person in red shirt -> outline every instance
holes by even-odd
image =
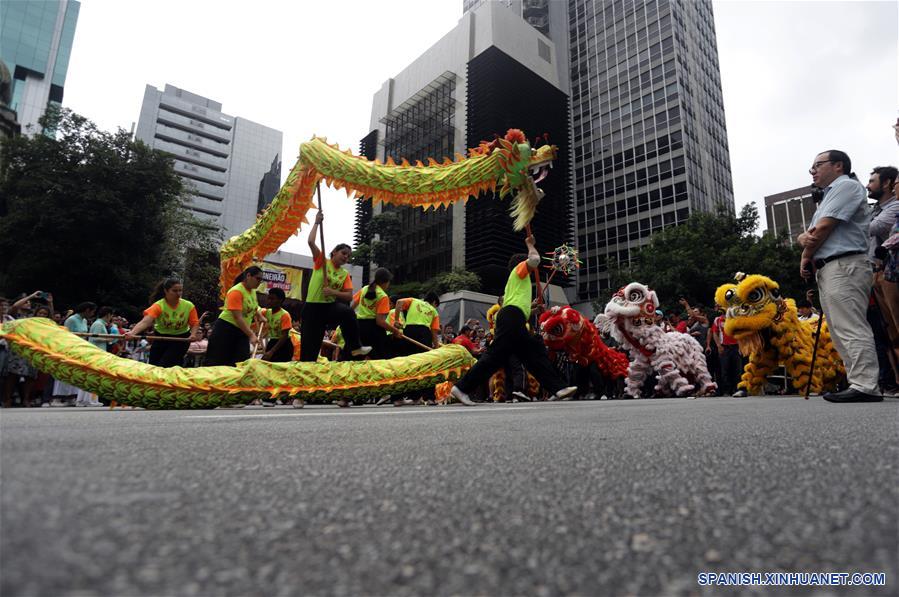
[[[724,331],[725,316],[721,314],[715,319],[711,328],[711,334],[719,355],[720,376],[719,389],[723,395],[747,396],[743,389],[738,392],[736,387],[742,373],[742,360],[740,355],[737,341]]]
[[[475,334],[475,330],[465,324],[460,330],[459,334],[452,342],[452,343],[464,346],[472,355],[477,357],[482,353],[483,349],[474,343],[473,338]]]
[[[669,317],[669,322],[672,328],[676,331],[683,333],[688,333],[688,327],[686,321],[681,320],[679,314],[673,312]]]

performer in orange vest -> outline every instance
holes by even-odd
[[[144,317],[123,337],[127,340],[132,340],[153,326],[156,335],[189,339],[193,341],[199,340],[199,320],[194,303],[182,298],[183,288],[181,281],[175,278],[167,278],[159,283],[151,294],[150,299],[151,305],[143,312]],[[149,355],[149,364],[161,367],[182,366],[189,346],[189,341],[154,341],[151,345]]]

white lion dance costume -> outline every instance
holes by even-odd
[[[664,332],[655,322],[655,314],[659,303],[655,292],[645,285],[634,282],[617,291],[606,306],[603,315],[597,318],[604,331],[608,331],[630,355],[631,360],[626,381],[626,393],[635,398],[640,398],[644,382],[655,371],[659,377],[654,389],[658,395],[671,395],[682,396],[711,394],[717,387],[709,375],[703,350],[699,343],[689,335],[676,332]]]

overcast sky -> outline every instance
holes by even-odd
[[[294,164],[300,143],[316,134],[357,151],[359,141],[369,130],[372,94],[457,24],[461,14],[462,0],[405,1],[337,0],[306,2],[195,0],[82,0],[63,103],[108,130],[136,124],[146,83],[161,88],[168,83],[221,102],[225,113],[253,120],[284,132],[282,180]],[[761,207],[764,196],[809,184],[808,167],[817,152],[834,147],[849,152],[855,170],[863,180],[873,166],[899,162],[891,125],[897,118],[897,6],[895,2],[766,2],[754,1],[715,1],[714,6],[734,188],[737,209],[754,200]],[[324,192],[327,244],[353,241],[353,205],[341,191]],[[308,253],[303,234],[287,242],[287,250]]]

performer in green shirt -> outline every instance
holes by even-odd
[[[510,264],[511,271],[503,294],[503,305],[496,317],[496,335],[485,354],[453,387],[451,395],[467,405],[474,405],[467,394],[487,381],[494,372],[505,366],[510,356],[515,355],[538,381],[545,390],[552,394],[551,401],[573,395],[577,390],[576,386],[565,387],[565,382],[548,358],[544,342],[527,331],[527,322],[530,317],[533,295],[530,277],[532,272],[536,274],[541,260],[533,236],[528,236],[526,240],[528,255],[519,254],[512,257]]]
[[[308,238],[308,245],[311,249],[314,264],[309,283],[302,315],[302,328],[301,361],[310,362],[316,361],[321,347],[324,331],[329,324],[340,326],[346,342],[346,347],[354,357],[364,356],[371,352],[371,346],[360,346],[359,330],[355,312],[349,305],[353,295],[352,281],[348,271],[341,267],[349,261],[351,251],[349,245],[341,243],[334,247],[328,260],[324,255],[323,250],[316,245],[316,236],[323,220],[323,213],[319,211]]]

